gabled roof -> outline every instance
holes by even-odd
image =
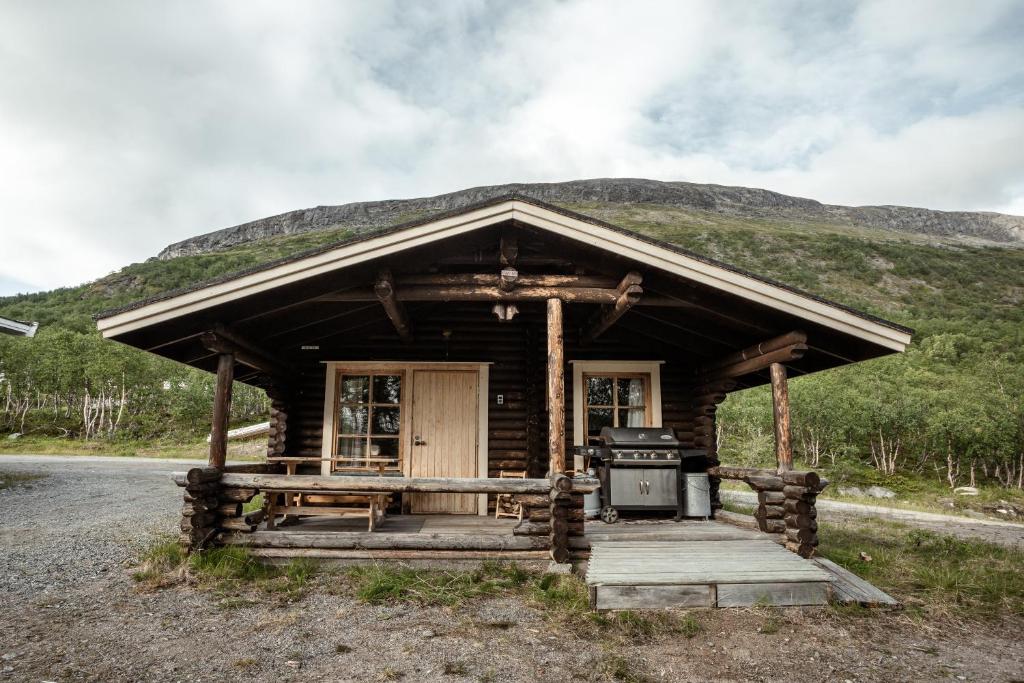
[[[5,334],[17,336],[34,337],[38,327],[38,323],[21,321],[0,317],[0,334]]]
[[[462,235],[503,222],[516,221],[592,247],[598,247],[662,271],[769,307],[895,351],[903,351],[911,340],[910,329],[678,247],[578,213],[512,193],[493,200],[352,238],[179,290],[96,315],[98,327],[105,337],[112,337],[252,295],[445,239]]]

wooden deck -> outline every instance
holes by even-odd
[[[686,521],[678,523],[628,523],[613,525],[587,523],[586,534],[592,548],[586,575],[592,606],[598,609],[632,609],[678,607],[742,607],[763,604],[789,606],[826,604],[831,594],[832,576],[816,564],[790,552],[761,533],[718,522]]]

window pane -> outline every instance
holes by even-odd
[[[367,434],[368,412],[368,407],[364,406],[342,406],[340,409],[340,421],[339,434]]]
[[[599,436],[602,428],[606,426],[612,426],[613,417],[613,413],[612,409],[602,408],[604,409],[588,409],[588,436]]]
[[[382,462],[379,460],[369,463],[371,468],[376,469],[378,465],[382,465],[386,468],[392,468],[397,467],[399,455],[399,440],[395,438],[371,438],[370,456],[374,459],[386,459]]]
[[[373,402],[378,403],[399,404],[401,397],[401,375],[379,375],[373,377]]]
[[[341,392],[340,401],[344,403],[365,403],[369,402],[369,376],[343,376],[341,384]]]
[[[355,466],[360,467],[365,465],[364,456],[366,443],[365,439],[353,438],[339,438],[338,450],[336,467],[351,467]]]
[[[587,377],[587,405],[612,405],[612,398],[613,380],[609,377]]]
[[[634,408],[630,409],[618,408],[618,427],[645,427],[645,410],[642,408]]]
[[[375,406],[373,412],[373,420],[372,434],[398,434],[400,427],[400,408],[393,408]]]
[[[644,380],[640,378],[618,378],[617,383],[618,406],[644,406]]]

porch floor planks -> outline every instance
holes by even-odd
[[[822,605],[829,600],[833,576],[821,567],[790,552],[761,533],[714,522],[682,522],[677,524],[650,524],[624,525],[620,530],[609,524],[606,529],[588,524],[586,534],[591,543],[591,554],[586,578],[593,606],[599,609],[634,609],[680,607],[738,607],[758,604],[793,605]]]

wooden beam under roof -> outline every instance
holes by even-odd
[[[250,342],[241,338],[237,334],[223,326],[217,326],[212,330],[203,334],[201,338],[203,345],[208,349],[219,354],[232,354],[236,361],[270,375],[278,378],[287,379],[298,374],[295,368],[288,363],[277,358],[273,354]]]
[[[703,365],[694,371],[694,376],[704,383],[715,379],[732,378],[763,370],[773,365],[799,360],[808,349],[806,333],[794,331],[773,338],[739,351],[727,355],[717,361]]]
[[[412,332],[408,317],[401,302],[396,296],[394,278],[390,271],[384,270],[379,275],[374,290],[377,297],[395,328],[399,336],[404,343],[412,343]]]
[[[394,293],[399,301],[407,302],[418,301],[491,301],[495,302],[526,301],[545,301],[552,298],[557,298],[568,303],[613,304],[620,298],[617,289],[596,287],[540,286],[516,287],[511,291],[505,292],[496,283],[494,286],[484,285],[420,286],[400,287]],[[341,301],[356,301],[377,300],[377,295],[370,291],[354,290],[349,292],[341,292],[320,296],[317,300],[322,302]]]
[[[469,285],[486,286],[499,286],[501,278],[500,273],[454,273],[450,274],[413,274],[396,276],[397,287],[424,286],[444,287]],[[564,287],[615,288],[618,282],[615,278],[597,275],[533,274],[519,273],[516,279],[515,286]]]
[[[588,345],[612,326],[629,310],[640,301],[643,291],[640,285],[644,279],[637,271],[631,271],[624,276],[617,288],[619,295],[615,303],[608,307],[604,307],[595,313],[586,327],[582,332],[580,340],[582,345]]]

